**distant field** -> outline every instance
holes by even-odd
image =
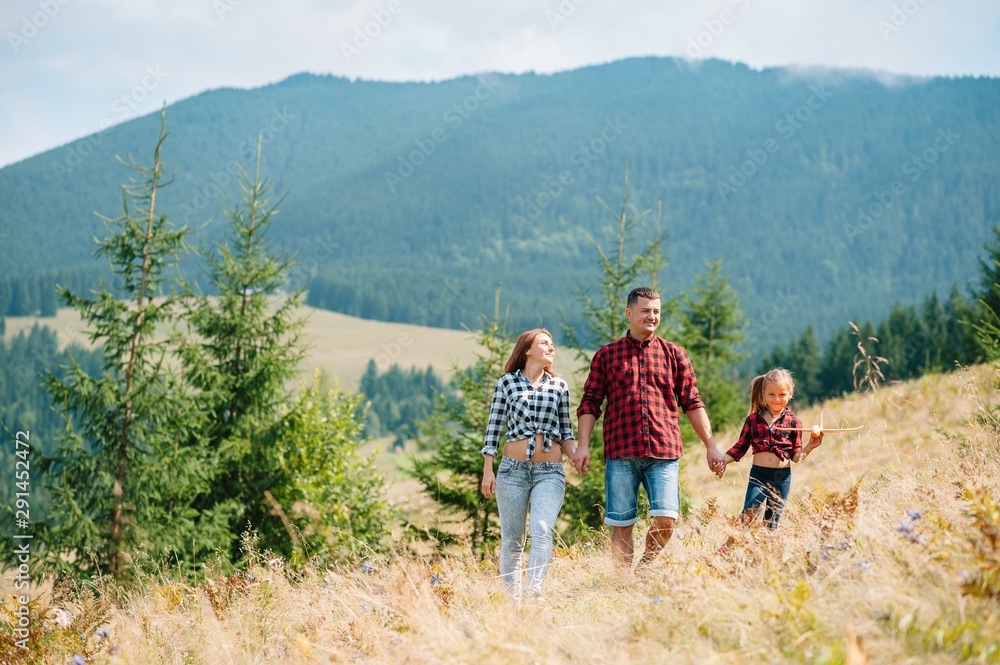
[[[302,368],[302,378],[308,377],[315,369],[322,369],[331,377],[337,377],[341,386],[350,390],[356,390],[369,360],[374,359],[382,372],[395,363],[404,369],[412,367],[425,368],[430,365],[438,375],[447,380],[451,376],[454,365],[465,367],[474,362],[477,350],[471,332],[368,320],[303,305],[300,312],[308,319],[304,334],[310,349]],[[22,332],[26,333],[36,324],[50,328],[57,334],[60,350],[71,344],[90,347],[87,335],[76,312],[68,308],[60,308],[55,317],[6,317],[5,341],[9,341]],[[568,380],[577,364],[570,361],[571,351],[557,348],[556,367]]]
[[[380,371],[385,371],[394,363],[404,368],[431,366],[441,376],[450,377],[454,365],[464,367],[474,362],[477,348],[470,332],[426,327],[400,323],[391,323],[362,319],[311,307],[302,307],[309,319],[304,332],[311,348],[303,369],[310,371],[321,368],[338,377],[342,387],[356,389],[369,360],[375,359]]]
[[[301,310],[308,319],[304,334],[311,348],[302,369],[304,378],[318,368],[338,378],[341,386],[352,390],[356,389],[367,364],[373,358],[383,371],[394,363],[404,368],[414,367],[425,368],[429,365],[441,376],[450,377],[454,362],[463,367],[474,362],[476,346],[471,334],[463,331],[367,320],[305,306]],[[22,331],[27,332],[37,323],[55,330],[62,348],[72,343],[90,346],[76,311],[61,307],[55,317],[6,317],[5,339],[10,340]]]

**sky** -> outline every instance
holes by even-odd
[[[742,62],[754,68],[777,66],[852,68],[915,76],[1000,76],[1000,3],[995,0],[612,0],[281,0],[2,0],[0,10],[0,168],[212,88],[263,86],[303,71],[364,79],[393,81],[440,80],[482,72],[550,73],[637,56],[678,56],[692,59],[713,58]]]

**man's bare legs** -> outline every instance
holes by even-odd
[[[611,549],[617,563],[628,571],[631,568],[634,550],[634,546],[632,534],[634,525],[626,526],[613,526],[612,530]]]
[[[658,516],[651,517],[652,523],[647,533],[645,541],[645,549],[639,563],[640,566],[649,564],[653,561],[672,536],[674,528],[675,519],[670,517]]]
[[[638,565],[644,565],[652,562],[670,539],[673,532],[675,520],[669,517],[656,516],[651,518],[652,523],[645,537],[645,548]],[[617,563],[630,570],[634,556],[633,525],[621,527],[617,526],[612,527],[611,549]]]

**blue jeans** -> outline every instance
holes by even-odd
[[[679,462],[675,459],[671,460],[646,458],[607,459],[605,468],[606,502],[605,524],[621,527],[634,525],[638,517],[638,494],[640,484],[645,488],[650,505],[649,515],[654,517],[659,516],[677,519],[679,515]]]
[[[508,594],[515,598],[521,595],[521,564],[525,541],[526,520],[530,509],[530,531],[531,543],[528,560],[526,597],[539,595],[551,559],[555,524],[564,499],[566,480],[562,462],[527,462],[504,457],[499,464],[496,476],[496,494],[501,530],[500,561],[501,579]]]
[[[789,493],[791,481],[791,471],[790,467],[780,468],[769,468],[755,465],[751,467],[743,511],[745,515],[752,516],[763,509],[763,521],[771,530],[776,528]]]

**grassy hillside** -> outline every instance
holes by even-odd
[[[857,396],[802,411],[804,422],[846,423],[867,425],[859,434],[828,437],[825,445],[795,470],[790,506],[777,532],[740,526],[733,518],[741,506],[747,461],[720,481],[709,473],[698,453],[688,456],[681,482],[696,504],[653,567],[635,574],[623,574],[613,568],[604,535],[595,533],[594,544],[557,549],[546,587],[547,603],[517,607],[503,599],[493,559],[480,563],[467,556],[430,560],[409,556],[361,560],[351,568],[291,575],[259,558],[247,574],[212,569],[207,582],[191,587],[152,573],[139,589],[121,592],[101,582],[78,594],[45,583],[36,607],[40,646],[50,662],[66,662],[77,653],[96,663],[246,662],[497,663],[847,663],[938,664],[960,662],[995,662],[1000,652],[1000,602],[996,577],[984,584],[985,598],[969,593],[985,575],[1000,576],[1000,421],[996,419],[998,370],[980,367],[888,387],[873,396]],[[11,596],[12,574],[2,581],[4,597]],[[63,611],[64,628],[54,621]]]

